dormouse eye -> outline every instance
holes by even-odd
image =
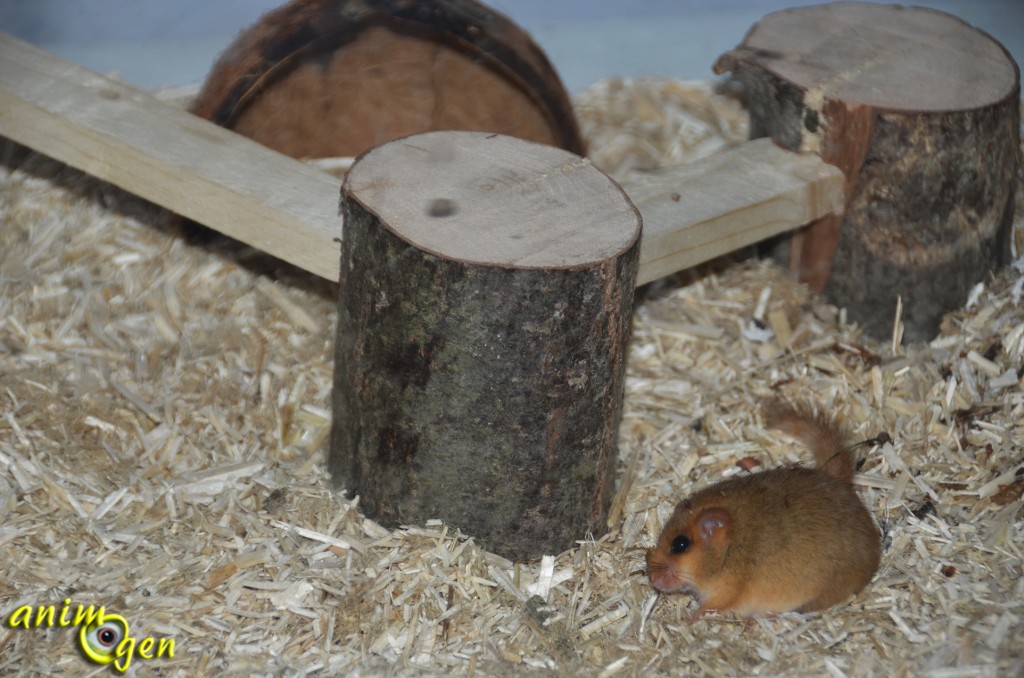
[[[690,539],[685,535],[677,535],[672,541],[670,547],[670,553],[674,555],[684,553],[689,547],[691,543]]]

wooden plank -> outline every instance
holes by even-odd
[[[633,172],[621,184],[642,215],[643,227],[638,284],[643,284],[808,223],[843,208],[844,177],[839,169],[825,163],[817,155],[792,153],[777,146],[769,139],[758,139],[738,147],[688,164],[648,173]]]
[[[181,110],[171,108],[144,93],[66,61],[0,32],[0,134],[325,278],[337,280],[342,219],[337,214],[340,180]],[[788,153],[763,139],[712,157],[653,173],[633,174],[622,183],[644,220],[638,285],[812,221],[842,208],[842,174],[816,157]]]
[[[141,91],[94,73],[0,32],[0,134],[323,277],[337,280],[342,222],[338,214],[340,180],[189,113],[169,107]]]

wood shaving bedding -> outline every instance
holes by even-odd
[[[442,523],[388,530],[361,515],[358,499],[334,491],[324,469],[330,406],[335,299],[333,287],[237,245],[190,246],[165,212],[7,141],[0,148],[0,611],[5,621],[22,605],[103,605],[127,619],[134,638],[175,638],[174,658],[131,660],[137,675],[509,675],[841,675],[1003,676],[1024,672],[1024,316],[1022,267],[1005,269],[980,285],[968,306],[947,316],[941,336],[926,346],[897,346],[863,337],[854,325],[768,262],[721,263],[654,283],[637,303],[620,440],[619,486],[608,534],[536,563],[510,564]],[[807,461],[808,453],[762,424],[758,403],[772,393],[807,400],[844,416],[865,446],[857,485],[884,533],[883,565],[867,589],[848,604],[813,615],[788,614],[747,623],[722,614],[687,624],[694,607],[688,596],[654,596],[643,572],[643,558],[676,500],[702,485],[761,466]],[[647,79],[603,82],[579,96],[580,117],[599,164],[613,172],[674,162],[742,140],[742,122],[708,85]],[[0,628],[0,670],[7,674],[84,673],[91,669],[77,650],[77,628]]]

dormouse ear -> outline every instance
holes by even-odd
[[[731,517],[725,509],[719,508],[710,508],[702,511],[697,515],[694,521],[695,535],[702,543],[708,542],[725,537],[732,523]]]

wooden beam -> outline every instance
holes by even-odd
[[[338,215],[340,180],[189,113],[167,106],[145,93],[71,63],[0,32],[0,134],[320,276],[337,280],[340,256],[341,219]]]
[[[340,180],[186,112],[171,107],[130,86],[104,77],[0,32],[0,134],[327,279],[337,280],[342,222],[337,212]],[[779,149],[765,139],[693,163],[650,173],[633,173],[622,184],[642,214],[644,224],[638,285],[810,222],[842,208],[843,174],[813,155],[799,155]]]
[[[844,202],[844,177],[839,169],[823,162],[816,154],[792,154],[765,138],[686,164],[649,173],[633,172],[623,179],[622,186],[642,215],[643,225],[638,285],[698,264],[811,222],[829,214],[842,211]]]

